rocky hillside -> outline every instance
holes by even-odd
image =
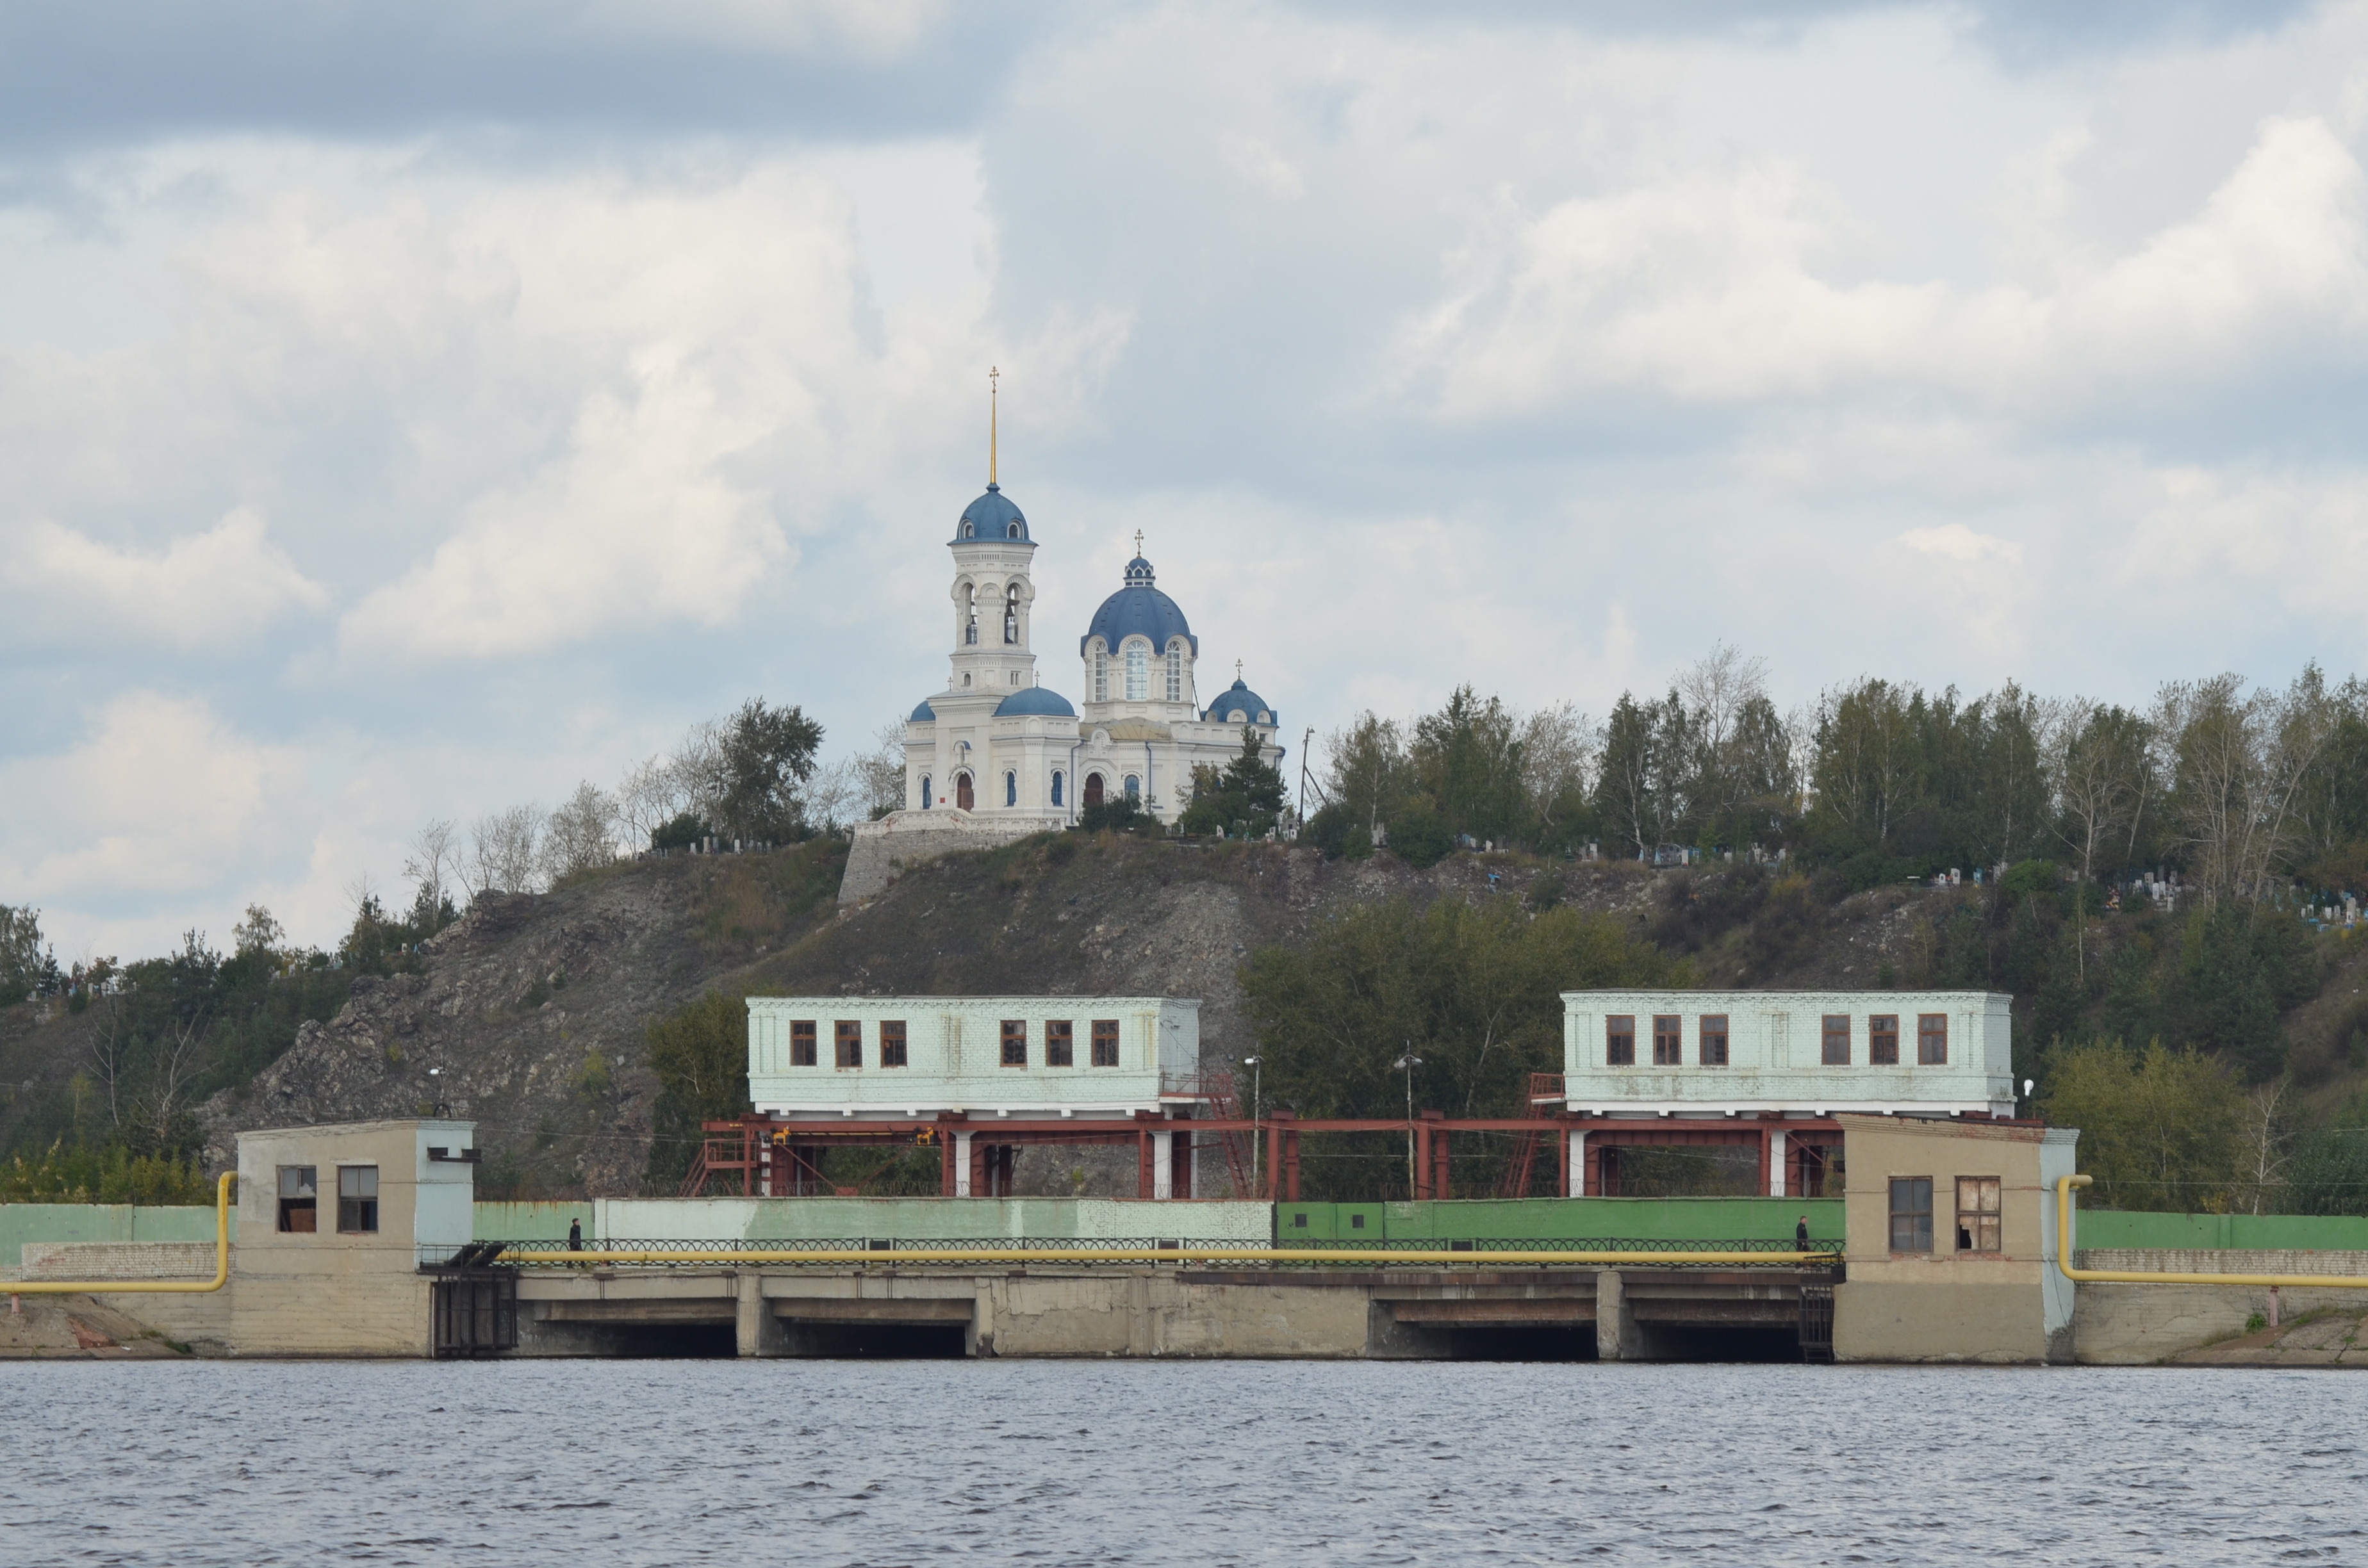
[[[1930,971],[1934,925],[1972,893],[1885,888],[1827,905],[1797,879],[1773,881],[1756,869],[1656,873],[1630,863],[1547,865],[1520,857],[1458,855],[1420,871],[1390,858],[1326,862],[1313,850],[1275,845],[1195,845],[1070,833],[916,867],[860,909],[842,911],[835,900],[845,846],[821,842],[774,854],[641,861],[607,869],[543,896],[483,899],[463,920],[424,945],[417,972],[358,980],[334,1019],[306,1024],[279,1060],[204,1106],[211,1165],[227,1162],[234,1131],[259,1126],[422,1114],[437,1103],[478,1123],[485,1190],[522,1195],[624,1195],[641,1187],[658,1086],[642,1053],[646,1025],[706,989],[868,994],[1162,994],[1201,997],[1204,1051],[1212,1062],[1238,1059],[1251,1045],[1235,969],[1254,948],[1294,939],[1328,909],[1395,896],[1565,903],[1630,916],[1664,946],[1693,956],[1703,982],[1777,986],[1913,984]],[[8,1061],[33,1076],[74,1072],[75,1020],[63,1016],[17,1029]]]

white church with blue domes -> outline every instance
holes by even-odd
[[[1125,793],[1163,823],[1173,823],[1184,810],[1195,765],[1224,767],[1240,754],[1245,728],[1257,732],[1267,762],[1280,763],[1279,714],[1239,678],[1203,708],[1196,678],[1201,645],[1179,605],[1158,587],[1140,536],[1122,585],[1096,609],[1078,642],[1082,702],[1076,706],[1042,681],[1031,642],[1037,596],[1030,571],[1035,544],[1025,515],[991,477],[986,490],[962,513],[949,545],[954,565],[948,613],[951,645],[946,687],[916,705],[906,723],[905,809],[858,828],[841,899],[867,896],[887,883],[895,867],[952,849],[977,847],[1075,824],[1083,809]]]

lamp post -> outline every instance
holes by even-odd
[[[441,1096],[441,1067],[432,1067],[427,1070],[431,1082],[431,1097],[434,1116],[440,1119],[447,1115],[445,1104]]]
[[[1253,1194],[1262,1190],[1258,1182],[1261,1136],[1260,1117],[1261,1102],[1262,1056],[1255,1055],[1242,1059],[1242,1064],[1252,1066],[1254,1074],[1252,1114],[1253,1126],[1252,1136],[1253,1166],[1251,1189]]]
[[[1412,1054],[1410,1040],[1405,1053],[1392,1064],[1404,1072],[1406,1075],[1406,1142],[1409,1181],[1408,1196],[1411,1200],[1417,1190],[1417,1169],[1414,1117],[1411,1092],[1411,1072],[1416,1067],[1421,1065],[1420,1059]]]

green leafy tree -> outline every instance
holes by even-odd
[[[2190,1049],[2173,1050],[2156,1040],[2138,1050],[2115,1041],[2094,1041],[2050,1051],[2039,1108],[2049,1123],[2080,1130],[2079,1165],[2097,1180],[2094,1194],[2100,1207],[2129,1210],[2224,1211],[2240,1170],[2245,1100],[2236,1074],[2218,1059]]]
[[[43,940],[35,909],[0,904],[0,1006],[24,1000],[36,994],[50,994],[57,990],[60,975],[53,950]]]
[[[1196,766],[1188,792],[1189,801],[1178,824],[1187,835],[1241,834],[1258,838],[1276,826],[1285,805],[1285,786],[1280,771],[1262,758],[1264,742],[1254,728],[1244,727],[1240,754],[1222,771],[1206,765]]]
[[[1561,906],[1535,915],[1507,898],[1477,907],[1444,899],[1422,910],[1403,900],[1352,908],[1318,922],[1304,945],[1258,949],[1243,969],[1245,1004],[1258,1031],[1267,1096],[1307,1117],[1402,1117],[1405,1108],[1406,1074],[1393,1065],[1410,1047],[1422,1062],[1412,1079],[1416,1104],[1464,1115],[1514,1115],[1525,1106],[1529,1073],[1562,1068],[1562,990],[1596,985],[1691,984],[1692,974],[1613,917]],[[1311,1149],[1302,1166],[1308,1190],[1326,1197],[1368,1197],[1392,1183],[1403,1193],[1402,1144],[1383,1134],[1334,1151]]]
[[[744,1000],[737,994],[711,991],[649,1027],[644,1056],[659,1085],[645,1183],[651,1192],[672,1193],[688,1172],[703,1138],[703,1122],[734,1118],[752,1110],[747,1075],[747,1015]]]
[[[724,835],[749,840],[789,844],[809,836],[800,789],[813,774],[823,729],[796,708],[768,708],[762,699],[751,699],[726,725],[722,745],[723,792],[718,808]]]

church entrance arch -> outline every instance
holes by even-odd
[[[957,776],[957,785],[956,804],[960,810],[969,811],[973,809],[974,803],[973,782],[971,776],[966,772]]]
[[[1097,772],[1089,774],[1085,783],[1082,803],[1087,807],[1099,806],[1103,803],[1105,796],[1105,786],[1103,777]]]

